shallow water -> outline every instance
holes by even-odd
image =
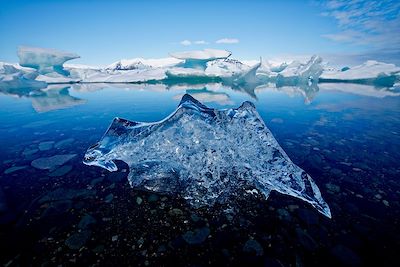
[[[348,84],[334,84],[300,88],[296,87],[230,88],[218,84],[194,85],[177,85],[84,84],[80,85],[54,85],[40,91],[1,92],[0,97],[0,177],[0,212],[1,264],[74,264],[79,265],[116,263],[135,265],[236,265],[250,262],[255,265],[280,266],[316,266],[365,265],[394,266],[400,243],[399,223],[400,167],[400,96],[396,90]],[[119,162],[119,172],[110,173],[102,169],[83,165],[82,158],[87,148],[100,139],[115,116],[138,121],[158,121],[174,111],[184,93],[188,93],[209,106],[216,108],[238,107],[245,100],[252,101],[277,140],[293,161],[312,176],[332,212],[332,219],[325,218],[309,205],[297,199],[273,193],[267,201],[256,195],[237,200],[241,209],[229,212],[222,207],[197,210],[189,207],[182,199],[162,196],[131,189],[126,181],[127,166]],[[74,155],[68,158],[61,156],[58,165],[42,159],[56,155]]]

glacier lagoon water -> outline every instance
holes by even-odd
[[[176,262],[182,265],[189,261],[193,264],[222,263],[240,264],[244,262],[280,264],[286,266],[297,264],[308,266],[364,265],[368,263],[388,266],[397,257],[395,248],[399,246],[399,190],[400,100],[397,90],[347,84],[328,85],[310,87],[252,88],[229,88],[218,84],[166,86],[160,85],[128,85],[83,84],[79,85],[53,85],[43,90],[2,90],[0,96],[0,163],[0,212],[2,263],[43,263],[54,264],[70,261],[80,264],[94,263],[100,258],[102,263],[119,262],[158,265],[163,262]],[[134,190],[128,184],[128,167],[122,162],[116,162],[119,171],[112,172],[84,165],[81,160],[87,148],[100,139],[115,116],[149,122],[161,120],[173,112],[186,92],[213,109],[236,108],[244,101],[251,101],[279,143],[295,164],[311,175],[331,209],[333,219],[327,219],[305,202],[273,192],[267,201],[251,191],[238,201],[240,208],[234,212],[216,206],[213,210],[194,210],[180,199]]]

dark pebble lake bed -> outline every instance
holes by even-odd
[[[398,266],[400,245],[400,95],[383,88],[364,86],[361,91],[351,84],[337,84],[327,89],[323,87],[231,88],[218,84],[161,86],[157,85],[134,85],[78,84],[74,85],[53,85],[39,91],[25,90],[18,92],[0,91],[0,263],[6,266],[208,266],[339,266]],[[112,172],[93,166],[86,166],[82,162],[86,149],[99,140],[115,116],[137,121],[159,121],[175,110],[181,97],[185,92],[214,109],[237,107],[245,100],[252,101],[268,127],[291,160],[312,176],[333,213],[331,219],[325,217],[307,203],[289,196],[273,192],[267,200],[257,193],[245,195],[235,200],[238,208],[232,209],[219,205],[209,208],[194,209],[178,196],[166,196],[131,188],[127,180],[128,166],[123,162],[117,162],[118,171]]]

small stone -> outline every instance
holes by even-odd
[[[49,150],[53,147],[54,141],[45,141],[47,142],[43,142],[39,143],[39,146],[38,147],[40,151],[45,151]]]
[[[385,206],[389,207],[389,202],[386,200],[382,200],[382,202]]]
[[[290,221],[291,219],[290,213],[287,210],[283,209],[277,209],[277,211],[281,220]]]
[[[200,219],[200,217],[196,214],[191,214],[191,220],[194,222],[198,222]]]
[[[210,229],[207,227],[204,227],[196,229],[193,231],[188,231],[182,236],[183,238],[187,243],[192,245],[204,243],[203,242],[206,240],[210,233]]]
[[[282,124],[284,122],[283,119],[279,118],[275,118],[271,119],[272,124],[273,123]]]
[[[76,156],[76,154],[64,154],[62,155],[57,155],[50,157],[45,157],[36,159],[31,162],[31,165],[36,168],[45,170],[46,169],[55,169],[55,168],[64,164]]]
[[[249,253],[253,253],[257,256],[262,256],[264,253],[263,247],[257,241],[253,239],[249,239],[249,241],[248,239],[244,245],[243,250],[243,251]]]
[[[114,242],[118,240],[118,235],[114,235],[113,237],[112,235],[112,242]]]
[[[158,201],[159,197],[155,194],[151,194],[148,198],[149,203],[150,202],[154,202]]]
[[[103,181],[104,179],[104,177],[101,177],[93,179],[90,183],[91,186],[94,186],[99,183]]]
[[[314,239],[308,234],[303,230],[299,228],[297,228],[296,231],[297,238],[300,244],[305,248],[310,251],[313,251],[317,249],[318,245]]]
[[[106,196],[104,201],[107,203],[111,203],[113,199],[113,194],[111,193]]]
[[[299,206],[297,205],[288,205],[288,208],[290,212],[294,212],[295,210],[299,209]]]
[[[10,174],[17,171],[27,168],[29,166],[14,166],[12,167],[11,167],[5,170],[4,173],[5,174]]]
[[[334,193],[339,193],[340,191],[340,187],[337,185],[331,183],[327,183],[326,185],[325,183],[325,187],[330,191]]]
[[[175,208],[171,210],[170,209],[169,214],[172,216],[182,216],[183,214],[182,210],[178,209],[179,208]]]
[[[87,241],[89,238],[91,234],[91,232],[86,230],[84,231],[78,232],[73,234],[67,239],[66,239],[65,243],[70,249],[77,250],[81,248]]]
[[[348,266],[359,266],[361,262],[361,261],[358,255],[348,248],[342,245],[337,245],[331,250],[331,254],[335,256],[341,263],[342,264]]]
[[[99,245],[95,247],[92,251],[95,253],[100,253],[104,251],[104,245]]]
[[[69,139],[62,140],[58,142],[54,145],[55,148],[60,149],[60,148],[64,148],[73,142],[75,140],[72,138],[67,138]]]
[[[382,199],[382,196],[380,194],[376,194],[375,197],[377,199]]]
[[[136,198],[136,202],[138,205],[142,205],[141,204],[143,201],[144,200],[140,197],[138,197]]]
[[[95,218],[88,214],[84,215],[86,216],[83,216],[78,225],[78,228],[83,229],[87,228],[90,224],[95,224],[97,222]]]
[[[58,177],[63,176],[70,172],[72,170],[72,166],[70,165],[66,165],[62,166],[49,174],[50,177]]]

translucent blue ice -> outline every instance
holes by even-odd
[[[197,207],[227,202],[231,196],[236,196],[246,188],[255,188],[267,198],[272,190],[299,198],[309,203],[327,217],[331,217],[330,210],[313,180],[307,173],[292,162],[274,138],[251,102],[244,102],[238,109],[219,110],[208,108],[186,93],[175,111],[162,121],[153,123],[135,122],[116,117],[102,139],[86,151],[84,164],[97,166],[116,172],[117,167],[114,161],[119,160],[126,162],[130,169],[128,177],[130,186],[155,192],[181,195],[192,205]]]

